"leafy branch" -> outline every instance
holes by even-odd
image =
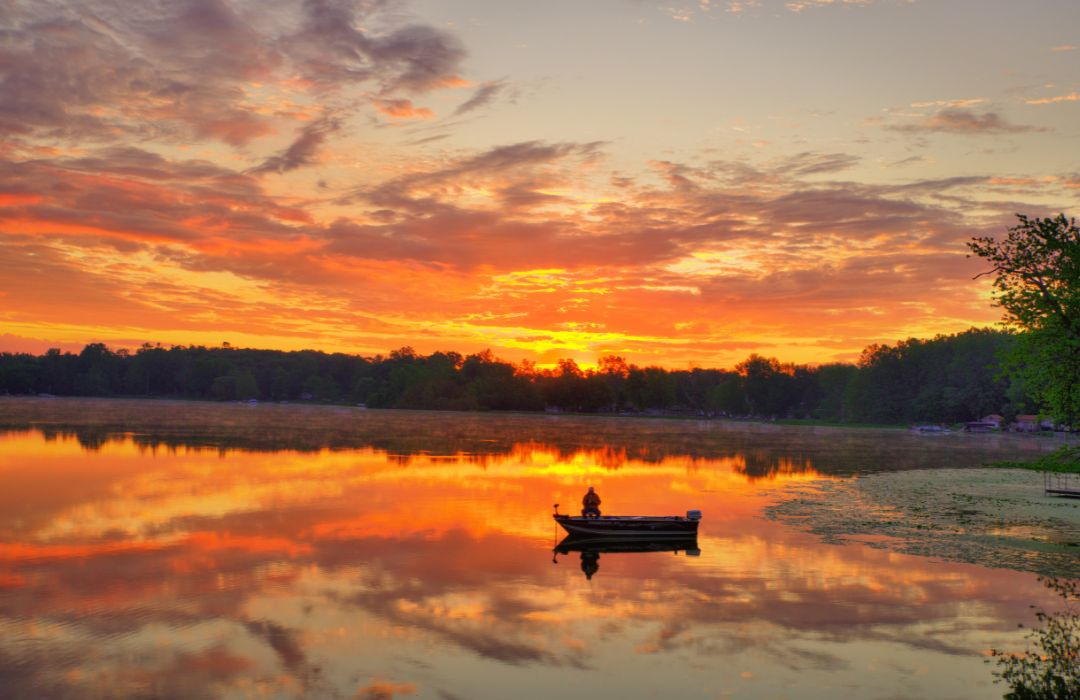
[[[1066,602],[1063,608],[1051,613],[1038,606],[1031,606],[1040,625],[1026,635],[1029,644],[1024,652],[1006,652],[992,649],[992,655],[999,667],[994,672],[998,682],[1005,681],[1012,689],[1004,696],[1006,700],[1080,700],[1080,610],[1076,605],[1080,598],[1080,579],[1070,580],[1051,578],[1039,579]]]

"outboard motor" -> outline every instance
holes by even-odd
[[[702,514],[701,510],[694,509],[692,510],[688,510],[685,517],[689,520],[699,520],[702,518]]]

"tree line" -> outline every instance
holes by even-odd
[[[856,364],[797,365],[753,354],[731,370],[705,369],[672,370],[653,366],[641,367],[614,356],[603,357],[595,369],[583,369],[570,359],[549,370],[506,362],[488,352],[466,355],[448,351],[422,355],[408,347],[373,357],[306,350],[292,352],[222,347],[145,345],[133,352],[93,342],[76,354],[53,349],[42,354],[0,353],[0,393],[70,396],[163,397],[215,400],[306,401],[359,404],[375,408],[600,412],[770,418],[802,418],[857,423],[963,422],[996,412],[1008,417],[1037,410],[1021,379],[1003,374],[1001,360],[1020,339],[1014,332],[974,328],[961,333],[867,347]]]

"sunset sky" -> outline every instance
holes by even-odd
[[[1080,196],[1080,3],[1074,0],[755,0],[524,2],[351,0],[0,0],[0,351],[76,350],[92,340],[130,349],[149,342],[381,353],[409,344],[419,352],[492,350],[500,357],[548,364],[567,356],[588,365],[608,353],[642,365],[728,367],[754,352],[799,362],[852,361],[866,344],[959,331],[998,320],[979,261],[964,258],[970,236],[1003,233],[1015,213],[1076,215]]]

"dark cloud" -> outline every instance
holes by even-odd
[[[387,64],[396,68],[384,80],[384,89],[391,91],[399,89],[422,91],[442,86],[451,81],[461,81],[453,72],[465,56],[465,50],[458,40],[450,34],[424,25],[413,25],[371,40],[369,51],[373,59]]]
[[[307,686],[315,682],[320,674],[318,668],[309,664],[300,636],[297,631],[268,620],[245,621],[244,627],[254,636],[263,640],[277,655],[283,668],[287,670]]]
[[[434,135],[423,137],[408,141],[407,144],[413,146],[436,142],[449,138],[451,134],[447,132],[443,132]]]
[[[887,125],[886,129],[908,133],[950,133],[972,135],[1043,131],[1043,128],[1012,123],[995,112],[977,113],[973,110],[960,108],[948,108],[923,118],[916,123]]]
[[[282,173],[308,165],[315,161],[319,151],[328,136],[340,128],[340,122],[332,118],[323,118],[304,127],[295,141],[281,153],[266,159],[263,163],[249,171],[256,174],[273,172]]]
[[[805,267],[847,239],[867,242],[886,235],[893,242],[954,241],[968,231],[953,210],[926,204],[926,198],[982,183],[981,177],[874,187],[847,183],[825,183],[811,188],[772,172],[714,164],[707,170],[663,163],[671,187],[652,191],[632,185],[625,199],[594,205],[588,219],[543,213],[548,206],[570,202],[551,192],[572,180],[577,169],[599,158],[601,144],[523,142],[496,148],[386,182],[349,200],[375,205],[367,222],[344,218],[325,226],[314,224],[301,209],[283,207],[263,191],[258,178],[199,160],[173,161],[151,152],[130,147],[101,149],[79,158],[0,164],[0,182],[9,193],[23,193],[26,203],[0,208],[0,221],[31,221],[40,233],[67,237],[74,230],[94,229],[96,237],[134,244],[176,243],[190,247],[161,253],[191,269],[228,270],[256,278],[316,281],[325,273],[321,261],[339,256],[376,261],[409,261],[439,268],[474,269],[481,265],[501,269],[657,266],[704,248],[785,240],[797,256],[786,264]],[[287,150],[258,167],[257,172],[280,172],[308,163],[333,121],[311,124]],[[458,195],[466,187],[485,188],[498,203],[496,209],[469,207]],[[210,249],[202,242],[224,236],[234,243],[265,241],[255,249]],[[803,155],[803,171],[820,169],[807,163],[842,163],[845,159],[832,156],[822,159]],[[299,256],[290,244],[307,240],[307,253]],[[721,188],[709,181],[715,172],[726,178]]]
[[[536,186],[536,169],[553,167],[564,161],[589,162],[599,157],[603,142],[549,144],[537,140],[495,147],[473,156],[461,159],[443,168],[411,174],[385,182],[372,189],[355,191],[343,201],[365,200],[382,207],[407,209],[454,208],[441,201],[444,195],[455,193],[461,185],[473,180],[489,181],[499,179],[502,187],[513,187],[518,197],[523,191],[512,183],[532,177]]]
[[[494,81],[485,83],[475,90],[470,98],[457,107],[454,113],[455,116],[462,115],[485,106],[494,100],[506,87],[505,81]]]
[[[455,72],[466,53],[454,35],[419,24],[376,32],[360,28],[379,22],[386,3],[356,3],[345,0],[307,0],[296,13],[271,4],[236,5],[218,0],[153,0],[135,5],[108,0],[73,3],[46,0],[7,7],[0,50],[0,133],[49,138],[112,140],[131,137],[161,139],[213,139],[239,146],[273,131],[271,120],[253,109],[247,92],[251,84],[288,80],[322,94],[352,84],[367,83],[386,96],[398,91],[421,92],[460,81]]]
[[[466,53],[459,40],[449,33],[424,25],[408,25],[378,35],[359,28],[375,18],[385,2],[356,3],[339,0],[304,0],[303,19],[298,31],[281,37],[280,46],[300,68],[304,77],[322,88],[335,88],[346,83],[376,81],[382,93],[398,91],[423,91],[460,81],[456,72]]]

